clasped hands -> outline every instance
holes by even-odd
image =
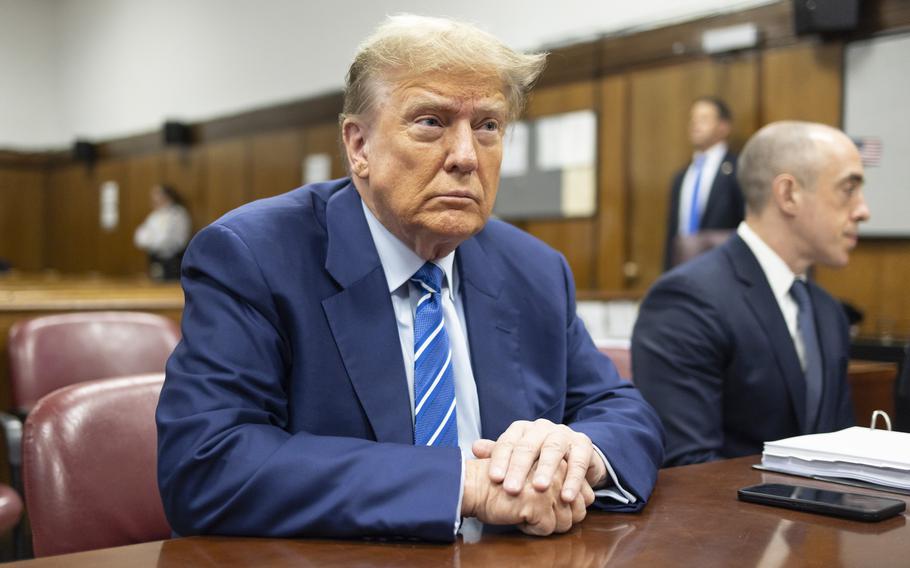
[[[593,487],[599,487],[607,477],[606,467],[587,435],[573,431],[567,426],[540,419],[533,422],[516,421],[495,441],[482,439],[475,442],[472,451],[478,459],[465,461],[465,481],[461,514],[491,524],[514,524],[525,533],[539,536],[565,532],[585,518],[587,506],[594,501]]]

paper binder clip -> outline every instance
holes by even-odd
[[[872,414],[871,419],[870,429],[872,430],[876,429],[876,423],[878,417],[882,417],[884,421],[885,426],[888,431],[891,431],[892,429],[890,418],[886,412],[882,410],[874,410]]]

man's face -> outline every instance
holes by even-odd
[[[820,263],[828,266],[841,267],[848,263],[849,253],[857,244],[859,223],[869,219],[870,213],[863,194],[863,168],[860,156],[854,144],[844,134],[830,135],[817,142],[820,146],[823,162],[818,171],[814,190],[802,191],[804,199],[797,224],[803,246],[802,256],[812,263]]]
[[[716,106],[708,102],[698,101],[692,107],[690,112],[689,131],[690,141],[695,148],[700,151],[706,150],[716,143],[725,139],[729,134],[730,124],[719,117]]]
[[[362,121],[362,150],[353,152],[352,169],[362,198],[383,225],[424,259],[433,259],[446,254],[482,229],[492,210],[498,186],[503,137],[508,107],[498,79],[469,75],[436,74],[400,80],[378,88],[376,107]],[[352,145],[346,131],[345,137],[350,157]]]

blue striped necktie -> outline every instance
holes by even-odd
[[[441,300],[442,270],[434,264],[427,262],[410,279],[423,293],[419,299],[414,318],[414,373],[415,445],[458,447],[457,418],[451,350],[445,327]]]
[[[822,397],[823,383],[823,373],[821,352],[818,339],[813,308],[807,284],[800,279],[796,279],[789,292],[796,302],[798,307],[798,332],[801,337],[803,345],[804,372],[806,381],[806,409],[807,423],[811,432],[817,417]]]

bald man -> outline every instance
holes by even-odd
[[[870,217],[863,193],[863,166],[853,142],[840,131],[820,124],[797,122],[777,122],[764,127],[749,140],[740,156],[738,178],[746,200],[746,216],[733,238],[720,247],[664,275],[649,292],[642,304],[632,339],[633,376],[644,397],[658,410],[667,433],[665,466],[688,464],[761,453],[763,442],[801,434],[831,431],[852,425],[851,397],[845,374],[849,350],[848,326],[841,306],[806,276],[813,264],[844,267],[858,239],[858,225]]]

